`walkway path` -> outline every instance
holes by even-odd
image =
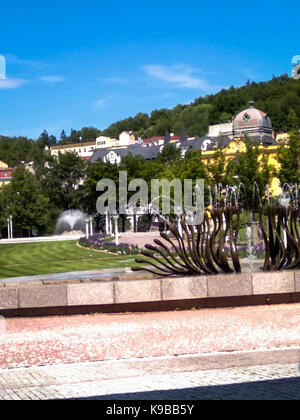
[[[178,312],[77,316],[2,320],[0,327],[0,398],[42,399],[84,397],[97,397],[120,394],[122,398],[152,399],[217,398],[224,396],[232,398],[247,395],[254,397],[283,397],[300,398],[299,373],[298,366],[300,358],[300,304],[233,308]],[[248,367],[257,365],[262,367]]]
[[[136,357],[140,358],[153,356],[178,355],[218,352],[230,352],[240,350],[254,350],[293,346],[300,346],[300,304],[288,305],[211,309],[193,311],[129,314],[100,314],[81,316],[11,319],[6,320],[6,333],[0,336],[0,360],[0,367],[5,368],[27,367],[29,366],[129,358]]]
[[[120,237],[119,239],[120,243],[137,246],[140,250],[144,248],[146,244],[153,244],[154,246],[154,240],[157,239],[163,240],[160,236],[159,232],[136,233],[127,232],[129,233],[120,233]]]
[[[78,234],[76,235],[59,235],[47,237],[38,237],[24,238],[4,239],[0,239],[0,245],[9,244],[31,243],[47,242],[66,241],[73,241],[78,240],[83,236],[85,235],[81,234]]]
[[[261,366],[206,370],[199,369],[199,360],[198,356],[190,357],[177,357],[169,356],[162,358],[134,359],[122,361],[116,361],[63,365],[6,371],[0,371],[0,400],[38,400],[61,399],[80,399],[127,400],[139,401],[143,400],[174,401],[210,399],[259,399],[300,399],[300,373],[298,364]],[[232,358],[239,358],[240,354],[232,354]]]

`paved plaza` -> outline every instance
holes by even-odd
[[[82,316],[68,316],[8,319],[2,319],[2,331],[0,335],[0,399],[23,399],[27,400],[62,399],[145,400],[257,399],[300,399],[300,304],[281,305],[132,314],[97,314]]]
[[[139,360],[135,359],[124,361],[112,361],[52,366],[0,371],[0,400],[34,400],[67,399],[130,400],[136,401],[147,400],[156,400],[160,401],[173,400],[177,401],[211,399],[217,400],[228,399],[232,400],[245,399],[257,400],[300,399],[300,373],[298,364],[257,366],[211,370],[198,370],[198,356],[177,358],[173,356],[164,358]]]

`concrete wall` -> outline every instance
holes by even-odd
[[[117,305],[122,305],[141,304],[145,305],[155,302],[176,302],[177,306],[182,302],[192,301],[197,302],[213,300],[220,298],[234,298],[237,304],[251,297],[265,297],[261,302],[268,302],[268,296],[288,295],[292,302],[294,296],[300,297],[300,271],[279,272],[244,274],[190,277],[180,277],[157,279],[143,274],[135,275],[126,275],[117,277],[109,276],[90,280],[73,277],[69,279],[43,280],[36,278],[20,283],[14,279],[10,280],[0,281],[0,313],[14,310],[50,308],[69,308],[107,306],[108,313],[110,308],[115,311]]]

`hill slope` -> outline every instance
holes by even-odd
[[[164,135],[167,130],[179,136],[183,128],[190,137],[195,135],[202,136],[207,134],[209,124],[216,124],[230,121],[240,111],[246,108],[251,100],[255,100],[255,106],[260,109],[268,113],[272,121],[274,130],[277,132],[287,131],[291,129],[300,127],[300,80],[291,79],[286,75],[283,76],[274,78],[270,81],[261,83],[249,82],[244,87],[225,89],[216,94],[198,98],[191,105],[178,105],[172,109],[162,109],[153,111],[150,115],[142,113],[137,114],[135,117],[122,120],[113,124],[102,132],[103,135],[114,137],[118,137],[120,132],[132,130],[140,137],[147,137],[159,135]]]

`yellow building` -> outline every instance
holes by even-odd
[[[285,133],[280,134],[275,137],[272,127],[272,123],[267,114],[262,111],[255,108],[253,102],[250,102],[249,108],[239,113],[234,119],[232,123],[232,132],[228,131],[224,138],[224,142],[222,148],[224,152],[226,163],[235,158],[241,153],[246,152],[246,138],[254,144],[257,144],[260,152],[260,160],[267,157],[267,163],[277,171],[280,167],[278,160],[278,154],[281,144],[289,144],[289,135]],[[220,138],[214,138],[210,137],[203,141],[203,145],[207,145],[202,150],[202,156],[205,163],[212,163],[214,160],[214,156],[217,150],[217,146],[220,142]],[[273,177],[270,181],[270,194],[274,196],[279,196],[282,192],[279,179]]]
[[[240,153],[246,153],[246,143],[245,138],[237,137],[232,139],[228,144],[223,150],[225,157],[226,165],[231,160],[236,158]],[[280,147],[281,146],[277,144],[267,145],[260,144],[258,148],[260,152],[260,161],[266,156],[268,165],[272,166],[276,170],[280,169],[280,165],[278,161],[278,152]],[[270,181],[270,194],[274,196],[279,196],[282,192],[280,185],[280,180],[274,176]],[[207,150],[202,152],[202,158],[206,164],[210,164],[214,162],[214,157],[218,149],[214,148],[213,150]]]

